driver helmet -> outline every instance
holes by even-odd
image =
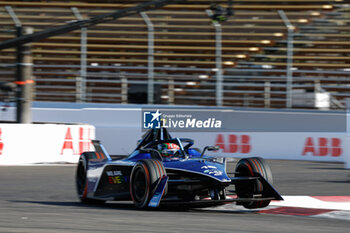
[[[158,151],[160,152],[162,156],[166,157],[170,157],[175,155],[175,154],[180,148],[177,144],[173,143],[162,143],[157,146]]]

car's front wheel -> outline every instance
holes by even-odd
[[[259,174],[266,180],[271,184],[273,183],[272,174],[270,167],[264,159],[259,157],[255,157],[249,158],[242,159],[237,163],[235,171],[236,177],[256,176],[256,174]],[[264,190],[263,184],[260,181],[256,180],[251,182],[244,182],[236,184],[236,193],[239,198],[251,198],[255,195],[263,194]],[[271,200],[263,200],[261,201],[257,201],[243,202],[242,205],[246,208],[250,209],[261,208],[268,206]]]

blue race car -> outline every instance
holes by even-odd
[[[159,129],[151,129],[147,132],[134,151],[128,156],[110,156],[99,141],[93,141],[95,151],[82,153],[77,166],[76,179],[77,193],[82,203],[103,203],[107,201],[132,201],[136,207],[141,209],[163,205],[170,205],[190,207],[205,207],[221,205],[231,202],[235,202],[249,209],[268,207],[271,200],[284,200],[272,185],[272,174],[269,166],[262,158],[256,157],[242,159],[237,162],[233,176],[229,176],[226,170],[226,159],[204,155],[206,151],[214,151],[220,148],[213,146],[206,146],[202,152],[192,147],[194,143],[193,139],[171,137],[165,127]]]

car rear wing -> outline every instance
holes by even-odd
[[[94,154],[94,158],[96,159],[107,160],[112,160],[110,155],[109,155],[107,151],[100,142],[99,140],[91,140],[93,145],[95,149],[95,151],[93,152],[83,152],[85,153]]]

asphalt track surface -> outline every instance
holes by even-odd
[[[200,210],[182,210],[164,209],[148,211],[136,210],[131,203],[110,203],[100,206],[91,206],[80,204],[76,196],[74,180],[75,166],[0,166],[0,232],[43,232],[47,233],[68,232],[199,232],[333,232],[349,232],[350,226],[350,221],[324,218],[320,218],[266,214],[238,210],[234,211]],[[273,171],[275,187],[279,190],[282,195],[305,195],[350,196],[350,170],[343,170],[343,164],[335,163],[303,162],[299,161],[268,161]]]

